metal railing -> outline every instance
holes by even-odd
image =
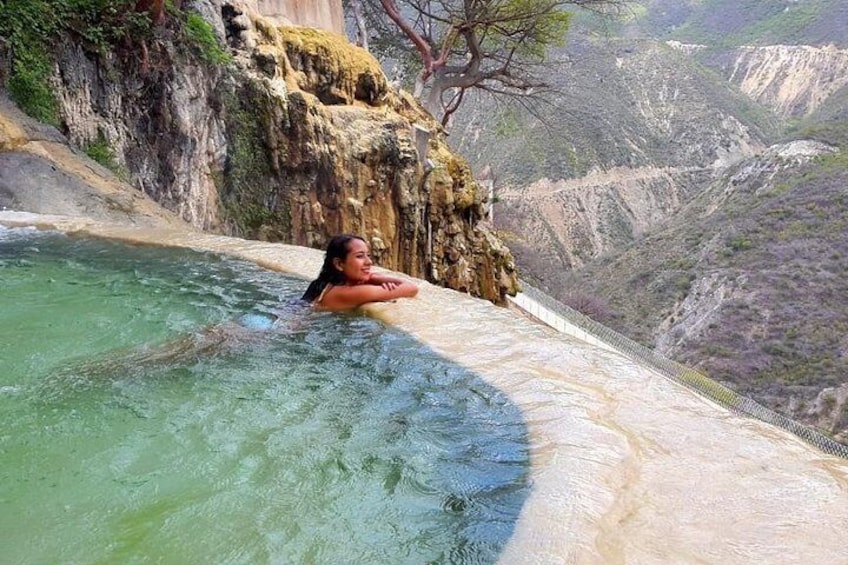
[[[812,427],[797,422],[731,390],[701,373],[665,357],[565,305],[521,280],[523,292],[510,302],[531,316],[563,332],[599,346],[612,349],[655,370],[663,376],[739,414],[749,416],[784,429],[829,454],[848,459],[848,446],[838,442]]]

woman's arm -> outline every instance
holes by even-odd
[[[327,310],[345,310],[357,307],[363,304],[371,302],[379,302],[393,300],[397,298],[408,298],[416,296],[419,288],[413,283],[391,277],[385,277],[392,280],[379,283],[370,280],[365,284],[350,286],[333,286],[325,295],[321,301],[320,307]]]

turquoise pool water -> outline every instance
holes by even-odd
[[[364,316],[317,313],[296,303],[305,282],[231,259],[183,250],[138,247],[25,230],[0,230],[0,520],[4,563],[492,563],[508,539],[529,490],[526,429],[518,409],[500,392],[396,330]]]

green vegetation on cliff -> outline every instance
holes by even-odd
[[[279,123],[284,123],[286,110],[279,102],[272,99],[248,82],[237,92],[230,92],[225,96],[228,142],[228,155],[224,174],[217,184],[223,210],[224,219],[233,233],[245,237],[279,241],[288,239],[291,232],[291,212],[286,193],[279,185],[270,165],[275,162],[274,156],[269,153],[267,141],[264,137],[268,129],[268,124],[279,118]],[[279,166],[279,155],[276,161]]]
[[[219,43],[214,33],[212,26],[198,14],[193,12],[187,12],[185,15],[185,25],[184,30],[185,36],[190,45],[192,45],[199,55],[202,60],[211,65],[219,65],[231,62],[232,58],[229,54]]]
[[[43,122],[59,126],[59,117],[51,81],[55,47],[69,41],[77,44],[90,54],[102,58],[112,54],[120,56],[137,55],[143,67],[149,65],[149,44],[163,34],[155,28],[147,11],[136,11],[136,0],[6,0],[0,3],[0,38],[10,64],[8,75],[1,77],[11,97],[26,113]],[[172,41],[183,42],[205,63],[215,65],[229,62],[229,56],[219,44],[210,25],[194,12],[175,8],[169,1],[166,29]]]
[[[10,96],[28,114],[47,123],[58,125],[57,108],[49,82],[52,71],[52,57],[51,46],[64,37],[71,36],[92,52],[104,53],[135,40],[142,40],[150,34],[151,26],[148,15],[134,11],[135,0],[112,0],[108,2],[96,0],[7,0],[0,4],[0,34],[6,41],[11,61],[11,73],[5,79]]]
[[[116,156],[111,146],[100,131],[96,140],[86,145],[83,149],[87,156],[113,172],[122,180],[128,181],[128,173],[117,161]]]

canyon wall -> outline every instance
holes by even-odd
[[[499,191],[499,202],[495,208],[498,224],[504,233],[520,234],[520,240],[510,242],[526,261],[525,268],[544,279],[564,269],[580,268],[588,261],[637,238],[654,225],[664,220],[677,210],[700,180],[711,173],[698,169],[644,167],[639,169],[617,168],[607,171],[596,171],[583,178],[553,181],[544,178],[525,187],[506,187]]]
[[[469,105],[471,117],[455,125],[451,137],[480,171],[489,166],[495,179],[494,221],[522,264],[523,270],[539,277],[535,282],[554,281],[564,269],[578,268],[613,249],[628,244],[672,215],[718,172],[764,149],[770,123],[762,124],[744,117],[754,104],[727,84],[714,82],[714,73],[709,73],[683,53],[660,42],[635,40],[606,43],[577,38],[562,55],[560,92],[548,102],[556,109],[536,120],[510,124],[496,107],[481,104]]]
[[[771,109],[783,118],[801,118],[814,112],[832,95],[848,85],[848,49],[839,48],[832,45],[823,47],[804,45],[745,46],[724,52],[711,52],[701,45],[688,45],[673,41],[667,43],[672,47],[702,60],[708,65],[718,69],[726,79],[755,101]]]
[[[629,244],[672,215],[730,166],[764,151],[772,140],[779,139],[786,120],[810,116],[840,90],[848,88],[848,50],[833,47],[789,46],[743,47],[719,52],[706,46],[673,42],[623,41],[606,46],[576,41],[570,44],[563,65],[571,80],[563,82],[558,114],[547,116],[544,127],[534,124],[511,131],[491,118],[494,111],[484,111],[453,134],[478,171],[491,165],[496,178],[495,222],[524,267],[542,287],[555,280],[563,269],[578,268],[612,250]]]
[[[831,46],[822,48],[802,45],[778,45],[762,47],[744,47],[739,50],[728,78],[744,92],[763,105],[773,108],[784,118],[799,118],[814,112],[829,96],[848,84],[848,50]]]

